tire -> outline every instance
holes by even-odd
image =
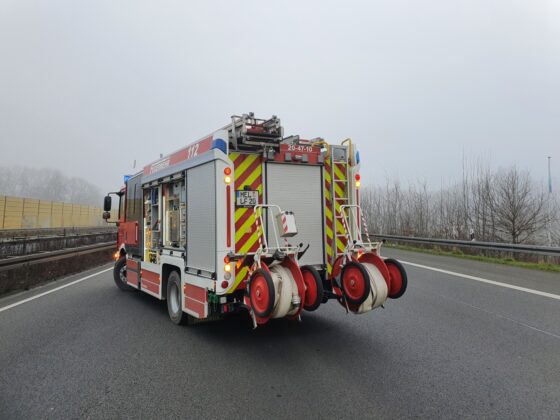
[[[305,311],[315,311],[319,307],[323,300],[324,293],[322,280],[317,270],[312,266],[302,266],[301,270],[306,288],[304,307]],[[310,295],[309,297],[307,291],[311,291]],[[311,302],[307,302],[308,296]],[[316,296],[311,296],[314,294]]]
[[[384,260],[384,261],[388,268],[391,276],[391,286],[388,297],[393,299],[397,299],[401,297],[405,292],[407,288],[407,274],[404,268],[400,262],[392,258],[388,258]],[[393,280],[396,276],[400,276],[400,288],[398,285],[393,288]]]
[[[271,276],[269,272],[259,267],[252,275],[250,279],[249,290],[249,296],[251,303],[251,307],[255,315],[260,318],[266,318],[270,316],[274,308],[275,294],[275,287]]]
[[[181,281],[179,273],[177,271],[173,271],[168,275],[167,286],[167,305],[169,316],[172,322],[178,325],[190,324],[190,316],[182,311],[182,304]]]
[[[120,290],[127,291],[131,291],[136,289],[127,284],[126,279],[126,257],[122,255],[116,262],[114,266],[113,275],[115,283]]]
[[[359,306],[367,299],[371,292],[371,285],[369,275],[364,267],[358,262],[351,261],[344,266],[341,273],[341,284],[343,293],[348,303]]]

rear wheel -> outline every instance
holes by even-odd
[[[115,283],[120,290],[127,291],[135,290],[134,288],[127,284],[127,275],[126,258],[127,257],[123,256],[117,260],[114,266],[113,275]]]
[[[179,273],[176,271],[172,271],[169,275],[167,283],[167,304],[169,316],[172,322],[178,325],[189,323],[190,316],[182,311],[182,303],[181,282]]]

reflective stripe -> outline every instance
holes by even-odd
[[[344,181],[344,183],[340,182],[335,182],[335,194],[336,198],[344,198],[348,199],[347,184],[347,163],[337,163],[334,164],[335,179],[338,180]],[[347,238],[339,236],[336,239],[338,253],[342,253],[347,245]],[[336,221],[337,231],[339,235],[346,232],[345,226],[341,218],[337,218]],[[349,201],[335,201],[336,215],[341,217],[343,214],[340,209],[341,205],[346,205]]]
[[[325,225],[326,237],[327,270],[329,274],[332,273],[332,265],[334,261],[334,256],[333,243],[334,239],[333,222],[332,200],[331,187],[331,168],[330,159],[326,159],[324,165],[324,187],[325,207],[326,227]]]
[[[263,203],[262,157],[258,154],[230,153],[230,158],[234,164],[234,184],[235,190],[243,190],[246,186],[250,190],[258,191],[259,199],[259,203]],[[234,213],[235,235],[235,252],[238,254],[250,254],[256,252],[259,247],[259,237],[255,221],[254,213],[252,208],[236,208]],[[247,266],[235,271],[235,280],[227,292],[232,292],[238,288],[242,281],[244,281],[249,271]]]

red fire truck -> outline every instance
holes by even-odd
[[[321,139],[305,140],[295,136],[285,136],[279,118],[257,119],[252,113],[233,117],[230,124],[187,146],[146,166],[141,172],[126,178],[124,189],[106,196],[104,218],[109,220],[112,194],[119,197],[118,240],[114,278],[118,288],[125,290],[140,290],[166,302],[171,320],[178,324],[204,319],[217,319],[227,314],[243,310],[248,312],[255,327],[275,318],[301,319],[302,310],[312,311],[333,298],[348,312],[358,314],[367,312],[403,295],[407,286],[406,272],[398,261],[380,256],[380,242],[371,242],[360,206],[360,154],[349,139],[336,146]]]

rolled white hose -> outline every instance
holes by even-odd
[[[382,305],[387,300],[388,292],[388,287],[382,274],[375,265],[368,263],[361,263],[366,270],[370,278],[371,290],[370,294],[366,300],[361,304],[356,313],[359,314],[370,311]]]
[[[280,265],[276,265],[270,269],[276,292],[274,308],[270,318],[283,318],[291,312],[296,313],[298,308],[292,309],[293,292],[297,293],[297,286],[290,271],[286,268]]]

